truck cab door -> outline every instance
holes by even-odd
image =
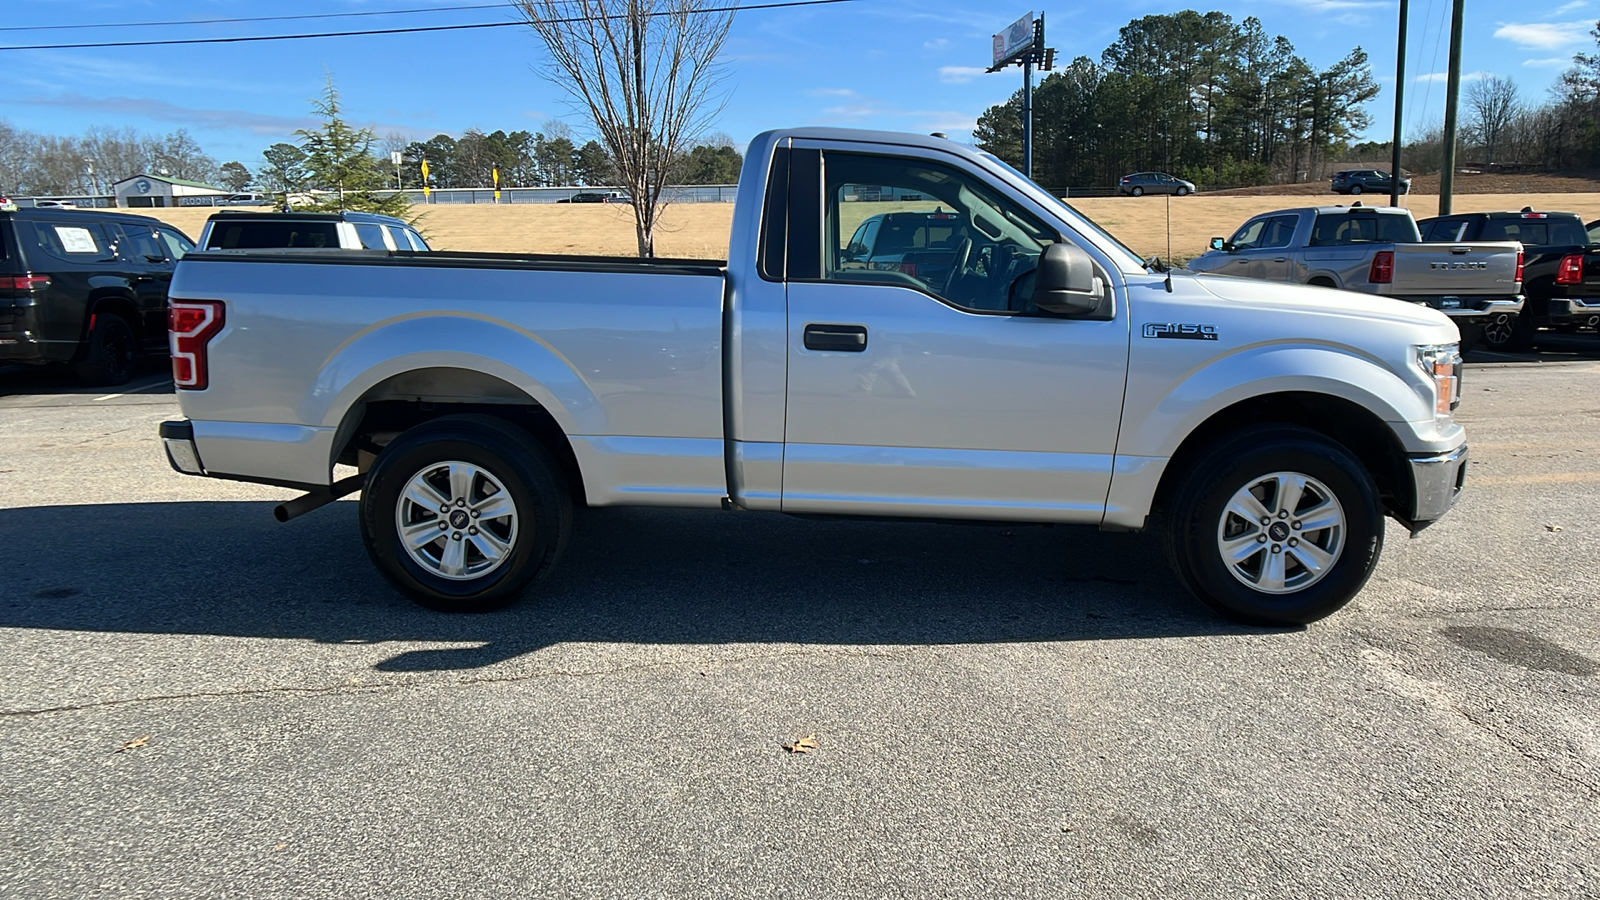
[[[817,152],[803,153],[797,139],[791,205],[791,255],[787,268],[787,370],[781,507],[784,511],[1098,523],[1104,515],[1130,348],[1123,287],[1099,264],[1105,313],[1070,319],[1031,306],[1031,276],[1044,246],[1062,238],[1040,209],[939,151],[815,141]],[[936,210],[948,228],[930,229],[916,269],[864,269],[847,263],[849,240],[861,222],[877,213]],[[863,201],[857,185],[883,186],[880,197],[921,196],[922,201]],[[820,166],[820,171],[799,172],[801,159]]]

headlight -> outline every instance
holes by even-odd
[[[1443,425],[1449,423],[1460,400],[1461,375],[1462,363],[1458,344],[1452,344],[1414,346],[1416,363],[1434,386],[1435,420]]]

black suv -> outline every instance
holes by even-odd
[[[1334,193],[1343,194],[1381,193],[1386,194],[1391,192],[1392,183],[1390,173],[1378,170],[1368,169],[1340,171],[1331,176],[1331,189]],[[1402,176],[1399,180],[1399,194],[1409,194],[1410,179]]]
[[[167,353],[167,293],[176,261],[195,246],[180,230],[152,218],[90,209],[19,208],[0,197],[0,364],[71,363],[82,382],[95,385],[123,384],[131,378],[135,358],[140,352]]]

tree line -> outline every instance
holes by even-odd
[[[1358,46],[1327,68],[1318,69],[1305,60],[1286,37],[1269,35],[1254,16],[1237,23],[1225,13],[1188,11],[1146,16],[1130,22],[1097,61],[1083,55],[1045,78],[1034,91],[1034,178],[1047,187],[1111,185],[1123,174],[1152,169],[1179,175],[1204,187],[1306,180],[1371,123],[1363,106],[1379,92],[1365,52]],[[990,108],[979,119],[973,135],[978,145],[1015,164],[1021,160],[1021,90],[1004,103]]]
[[[182,127],[165,135],[150,135],[131,128],[91,127],[81,136],[44,135],[16,128],[0,119],[0,194],[77,195],[108,195],[114,182],[140,174],[163,174],[174,178],[212,183],[225,178],[232,167],[245,168],[237,162],[219,166],[215,159],[205,154],[196,140]]]
[[[216,185],[237,192],[253,189],[276,194],[331,190],[357,182],[367,191],[389,188],[421,189],[421,160],[428,160],[431,188],[476,188],[492,186],[494,169],[498,168],[502,188],[550,186],[610,186],[618,183],[611,158],[596,140],[578,144],[566,123],[550,119],[537,132],[468,130],[458,138],[441,133],[426,141],[409,141],[397,133],[382,138],[344,122],[337,91],[313,103],[325,123],[321,128],[297,132],[294,141],[277,142],[265,149],[254,171],[240,161],[216,162],[184,128],[165,135],[144,134],[131,128],[90,127],[82,136],[43,135],[17,129],[0,119],[0,194],[81,196],[110,195],[113,183],[139,174],[153,174]],[[680,154],[672,173],[677,184],[726,184],[736,182],[743,159],[726,135],[715,134]],[[326,164],[330,145],[338,159],[330,167],[312,158],[321,147]],[[403,156],[398,172],[390,159],[395,150]]]

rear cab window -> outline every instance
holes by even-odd
[[[332,248],[340,247],[336,222],[330,221],[228,221],[215,222],[207,242],[207,249]]]
[[[1420,237],[1415,222],[1407,215],[1381,214],[1374,212],[1354,212],[1350,213],[1318,213],[1314,224],[1310,242],[1310,246],[1337,246],[1366,243],[1419,243]]]
[[[1495,218],[1486,223],[1480,239],[1486,241],[1519,241],[1526,246],[1554,246],[1584,244],[1588,242],[1587,233],[1576,215],[1544,214],[1528,214],[1515,218]]]

